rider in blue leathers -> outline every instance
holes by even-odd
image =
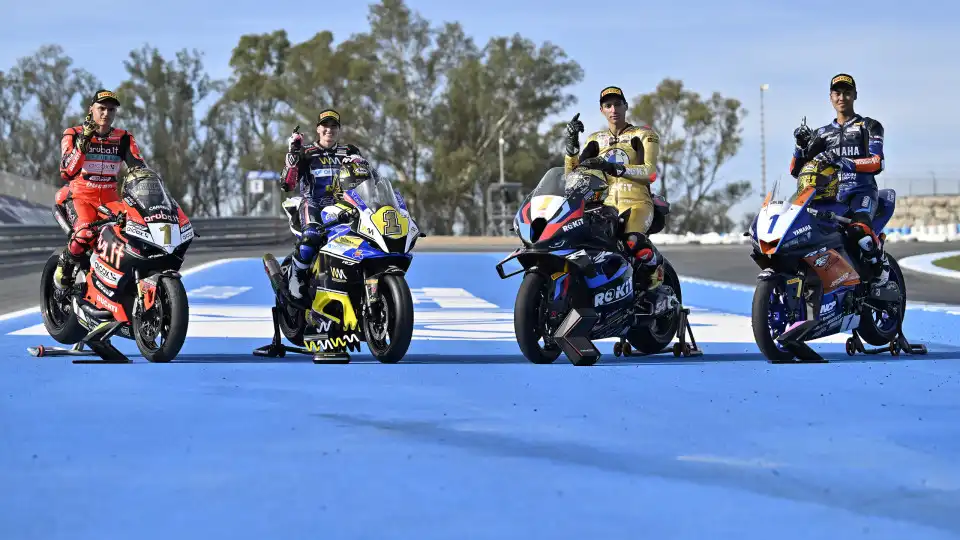
[[[314,143],[303,147],[301,134],[295,133],[290,137],[285,166],[281,174],[281,189],[288,192],[298,187],[302,198],[299,209],[302,234],[293,253],[293,269],[289,281],[289,292],[296,298],[302,298],[302,288],[306,281],[306,274],[318,252],[325,242],[325,235],[318,230],[322,225],[321,211],[326,207],[335,204],[334,192],[336,179],[344,161],[363,158],[358,148],[352,144],[339,144],[340,114],[332,109],[326,109],[318,114],[317,132],[318,138]]]
[[[854,113],[854,102],[857,97],[856,83],[851,75],[839,73],[830,80],[830,99],[838,116],[833,121],[813,132],[805,125],[794,131],[796,144],[791,164],[791,175],[797,177],[805,164],[813,158],[838,166],[840,170],[840,177],[835,200],[846,205],[853,215],[848,233],[861,249],[864,259],[872,264],[875,285],[883,285],[889,280],[889,266],[880,242],[871,226],[878,207],[878,188],[875,176],[883,171],[884,163],[883,145],[884,129],[879,121]]]

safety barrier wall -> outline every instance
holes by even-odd
[[[292,236],[286,220],[270,217],[242,217],[238,218],[203,218],[192,220],[196,236],[191,247],[191,251],[250,246],[270,246],[291,242]],[[6,267],[26,265],[34,265],[47,259],[55,250],[62,249],[66,244],[68,236],[58,225],[47,226],[27,225],[0,225],[0,266]]]
[[[276,246],[282,244],[292,244],[293,238],[286,219],[271,217],[197,218],[193,223],[197,235],[191,251],[227,248]],[[0,266],[32,265],[47,259],[52,252],[65,246],[67,237],[59,226],[13,225],[0,225]],[[429,236],[418,241],[417,251],[437,250],[455,251],[511,250],[520,246],[520,240],[516,237]],[[914,241],[927,242],[942,242],[960,240],[960,224],[925,225],[921,223],[910,227],[888,228],[884,230],[890,242]],[[751,241],[740,233],[676,234],[661,233],[654,236],[654,242],[661,245],[680,244],[745,244]]]

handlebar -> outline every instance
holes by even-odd
[[[837,222],[846,225],[853,223],[851,219],[841,216],[831,211],[824,211],[811,208],[806,208],[807,212],[820,219]]]
[[[338,225],[347,223],[359,215],[359,210],[355,208],[351,208],[351,209],[339,214],[337,218],[323,225],[321,229],[323,232]]]
[[[113,214],[107,209],[108,217],[98,220],[89,223],[87,226],[93,228],[102,226],[107,224],[114,223],[122,227],[125,225],[126,219],[126,212],[122,211],[117,214]]]

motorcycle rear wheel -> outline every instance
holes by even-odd
[[[875,318],[876,312],[868,306],[862,306],[858,332],[864,341],[873,346],[883,346],[896,339],[898,330],[899,324],[892,324],[886,329],[881,328]],[[904,277],[900,268],[894,257],[888,253],[887,257],[890,268],[890,281],[896,282],[900,288],[899,318],[901,325],[905,316],[907,291]]]
[[[43,269],[41,277],[41,314],[44,326],[52,338],[62,344],[72,345],[77,343],[86,336],[87,332],[80,323],[70,301],[70,297],[65,295],[61,301],[55,297],[57,292],[53,280],[59,258],[60,249],[49,257]]]
[[[664,351],[678,333],[680,321],[680,314],[678,309],[670,314],[663,315],[654,320],[653,324],[633,329],[628,335],[629,344],[641,354],[654,354]],[[678,301],[682,304],[682,291],[678,276],[670,263],[664,259],[664,277],[663,284],[669,286],[673,289]]]

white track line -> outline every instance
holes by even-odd
[[[917,272],[945,277],[955,279],[960,279],[960,272],[936,266],[933,261],[958,255],[960,255],[960,251],[949,251],[947,252],[932,253],[910,256],[898,261],[900,266]]]

